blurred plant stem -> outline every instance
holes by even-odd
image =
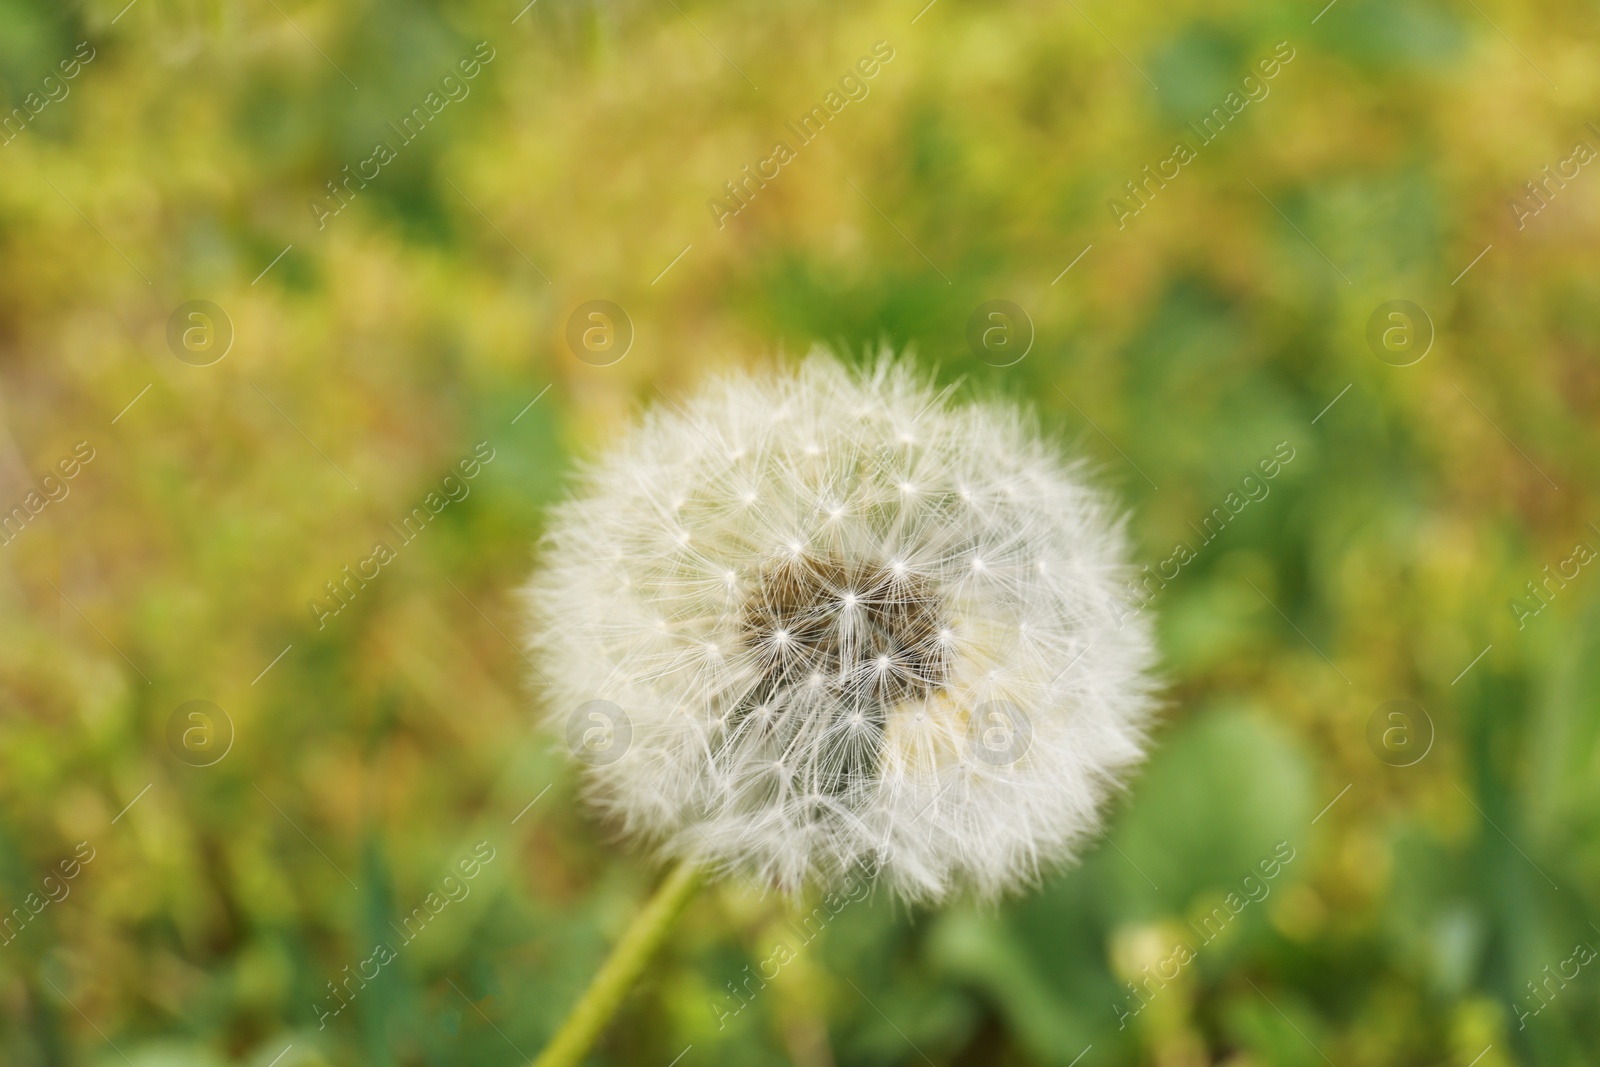
[[[550,1043],[534,1062],[532,1067],[577,1067],[662,943],[675,920],[703,883],[705,873],[698,865],[686,860],[671,872],[626,931]]]
[[[774,1006],[779,1033],[794,1067],[836,1067],[830,1046],[823,998],[829,984],[808,946],[800,945],[772,980],[776,995]],[[790,900],[779,900],[775,911],[762,926],[759,942],[751,946],[757,960],[769,957],[773,946],[792,942],[795,935],[791,920],[794,916]]]

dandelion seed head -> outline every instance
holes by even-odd
[[[691,858],[792,892],[808,882],[828,884],[863,863],[906,900],[934,901],[961,889],[991,897],[1021,887],[1074,856],[1097,831],[1105,801],[1142,757],[1153,696],[1149,619],[1126,611],[1127,548],[1116,508],[1015,409],[1001,403],[952,403],[908,364],[886,356],[857,372],[820,353],[784,372],[727,376],[684,404],[653,412],[584,472],[577,494],[553,512],[540,569],[527,589],[532,645],[556,725],[569,709],[601,696],[624,710],[632,729],[625,753],[587,768],[587,795],[625,830],[670,858]]]

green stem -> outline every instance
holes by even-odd
[[[596,976],[546,1048],[534,1062],[532,1067],[577,1067],[663,941],[668,931],[705,879],[702,868],[686,860],[671,872],[623,935]]]

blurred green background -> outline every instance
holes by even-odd
[[[1498,1065],[1590,1063],[1600,1042],[1600,882],[1600,566],[1597,213],[1600,85],[1593,6],[1564,0],[1125,4],[900,0],[846,4],[364,2],[116,0],[63,4],[0,2],[0,518],[0,1062],[7,1064],[516,1064],[539,1049],[660,874],[584,811],[560,741],[536,731],[513,589],[531,569],[542,513],[576,463],[646,405],[682,395],[715,368],[798,355],[814,343],[905,346],[967,394],[1017,397],[1126,499],[1141,565],[1196,550],[1154,602],[1169,693],[1156,753],[1081,866],[1004,905],[910,912],[879,895],[849,906],[735,1016],[733,993],[786,935],[784,905],[727,883],[698,899],[594,1057],[606,1064]],[[493,459],[335,615],[325,582],[341,581],[481,443]],[[1208,545],[1193,530],[1283,443],[1295,457]],[[568,344],[573,310],[594,299],[618,304],[611,349]],[[1209,944],[1195,933],[1231,893],[1255,895]],[[341,1011],[331,985],[380,968]],[[431,899],[441,907],[410,942],[400,924]],[[806,144],[789,129],[816,106],[827,121]],[[1293,856],[1269,881],[1244,882],[1278,851]]]

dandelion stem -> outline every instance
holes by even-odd
[[[577,1067],[663,941],[674,922],[704,881],[704,869],[691,861],[685,861],[671,872],[623,935],[577,1004],[572,1008],[558,1032],[535,1061],[532,1067]]]

